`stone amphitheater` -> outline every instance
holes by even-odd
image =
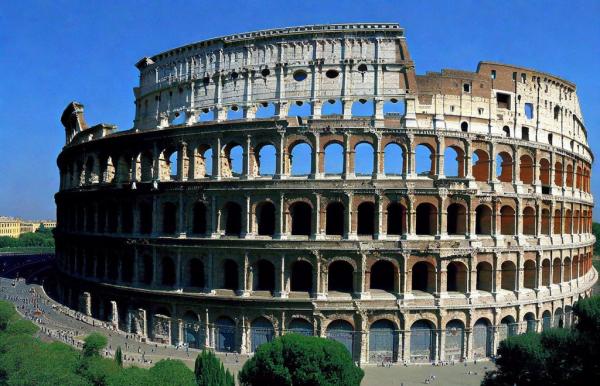
[[[470,360],[492,356],[501,340],[510,335],[570,324],[572,303],[589,295],[598,275],[591,263],[594,238],[591,232],[593,198],[590,192],[591,151],[574,83],[553,75],[523,67],[480,61],[475,72],[449,69],[417,76],[402,27],[393,23],[314,25],[231,35],[190,44],[139,60],[133,129],[121,131],[109,124],[86,125],[82,103],[70,102],[61,118],[67,141],[58,158],[60,190],[56,195],[58,227],[55,233],[58,273],[53,291],[62,303],[146,340],[250,355],[262,343],[289,332],[326,337],[342,342],[359,364],[388,362],[411,363]]]

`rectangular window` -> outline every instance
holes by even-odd
[[[509,109],[510,111],[510,100],[511,98],[509,94],[499,93],[497,93],[497,107],[500,108]]]
[[[521,136],[523,140],[529,140],[529,129],[526,127],[522,127],[522,136]]]
[[[491,70],[491,79],[496,79],[496,70]]]
[[[534,112],[533,104],[531,103],[525,103],[524,106],[525,115],[527,119],[532,119],[533,117],[533,110]]]

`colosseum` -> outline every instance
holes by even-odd
[[[416,74],[403,29],[396,23],[319,25],[277,29],[231,35],[182,46],[138,61],[139,85],[134,87],[135,115],[132,129],[120,131],[110,124],[86,125],[82,103],[70,102],[61,118],[67,141],[58,158],[60,190],[55,197],[58,215],[56,296],[63,304],[145,340],[249,355],[261,344],[287,332],[326,337],[342,342],[359,364],[387,362],[414,363],[478,359],[492,356],[501,340],[514,334],[570,325],[572,304],[589,295],[598,275],[591,263],[594,238],[591,232],[593,198],[590,192],[591,151],[574,83],[527,67],[480,61],[475,72],[454,70]]]

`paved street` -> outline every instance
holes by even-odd
[[[58,340],[80,348],[84,337],[92,331],[100,332],[108,337],[108,346],[103,354],[108,357],[112,357],[117,347],[121,346],[124,354],[125,362],[130,365],[149,366],[163,358],[174,358],[182,360],[192,369],[197,350],[187,350],[159,344],[140,342],[135,336],[110,329],[106,323],[98,321],[66,308],[48,297],[40,286],[10,279],[0,278],[0,298],[13,302],[23,316],[39,325],[41,329],[39,335],[43,340]],[[462,364],[443,366],[422,365],[406,366],[399,365],[388,367],[368,366],[364,368],[366,374],[362,384],[366,386],[399,385],[410,386],[426,384],[456,386],[478,386],[486,369],[493,365],[488,361],[466,365]],[[240,369],[247,357],[236,354],[217,354],[227,367],[235,373]]]

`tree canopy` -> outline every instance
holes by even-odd
[[[350,386],[359,385],[364,375],[364,371],[355,365],[350,354],[342,344],[336,341],[328,339],[294,334],[286,334],[269,343],[265,343],[258,347],[254,356],[246,362],[239,374],[239,380],[242,385],[253,386],[266,385],[323,386],[345,385]]]

